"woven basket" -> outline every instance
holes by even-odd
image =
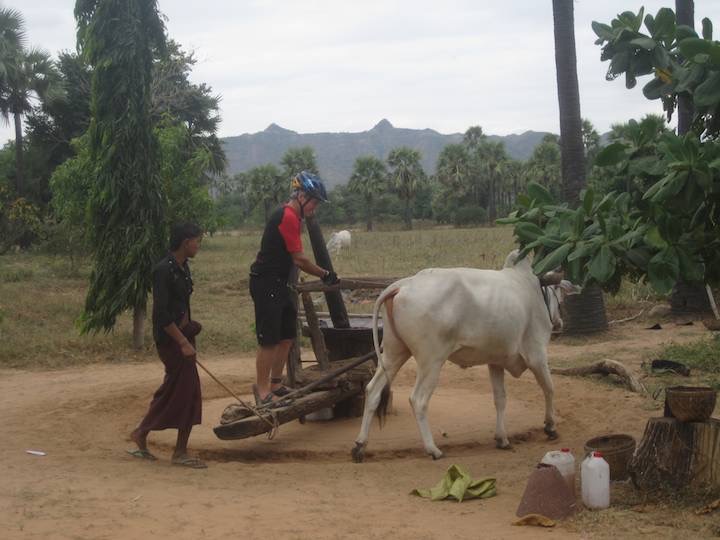
[[[706,387],[694,387],[678,386],[666,388],[666,403],[673,417],[682,422],[703,422],[710,418],[714,410],[716,402],[717,391],[712,388]]]
[[[602,457],[606,460],[609,466],[611,480],[625,480],[629,477],[628,465],[635,451],[636,445],[636,441],[632,436],[624,434],[612,434],[598,437],[588,440],[585,444],[584,448],[587,455],[594,451],[598,451],[602,453]]]

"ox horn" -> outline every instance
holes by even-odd
[[[564,276],[562,272],[556,271],[550,271],[539,277],[539,279],[541,286],[545,286],[558,285],[562,280]]]

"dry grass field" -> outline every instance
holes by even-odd
[[[81,312],[90,268],[88,260],[82,261],[73,268],[67,258],[36,253],[20,253],[0,257],[0,367],[56,367],[97,362],[118,362],[154,357],[149,324],[146,333],[146,351],[138,352],[131,351],[131,315],[124,314],[112,333],[81,337],[74,323]],[[334,258],[335,270],[342,276],[406,276],[428,267],[455,267],[500,268],[506,255],[514,246],[510,227],[465,229],[431,228],[409,231],[381,231],[369,233],[353,229],[352,250]],[[248,352],[254,350],[253,309],[247,288],[247,272],[258,248],[261,230],[244,230],[207,237],[200,252],[192,264],[195,286],[192,315],[204,325],[200,347],[205,353],[220,354]],[[608,297],[608,309],[621,315],[633,311],[638,303],[651,297],[643,286],[626,286],[616,298]],[[348,312],[369,312],[372,304],[349,304]],[[310,252],[309,240],[304,238],[305,250]],[[325,235],[328,239],[332,230],[326,228]]]

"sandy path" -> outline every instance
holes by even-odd
[[[430,406],[430,422],[445,459],[435,462],[424,455],[407,400],[414,378],[412,360],[400,373],[393,388],[395,410],[383,431],[373,426],[366,463],[352,464],[349,453],[360,419],[285,425],[272,442],[262,437],[241,441],[219,441],[211,432],[224,406],[230,403],[210,379],[203,377],[204,423],[192,432],[191,448],[209,462],[208,470],[187,470],[167,464],[174,439],[174,431],[151,434],[150,447],[162,458],[158,463],[140,462],[123,453],[130,446],[125,437],[143,413],[162,376],[160,363],[103,365],[47,372],[0,371],[0,418],[3,428],[3,472],[0,484],[0,529],[2,538],[137,538],[147,534],[161,538],[300,538],[537,538],[549,532],[510,526],[530,470],[547,450],[569,445],[578,456],[586,439],[605,432],[624,432],[639,436],[655,405],[647,398],[587,380],[555,376],[560,441],[549,443],[542,434],[543,398],[531,374],[506,379],[509,400],[506,421],[514,446],[512,451],[495,450],[493,438],[495,415],[486,367],[463,370],[448,364]],[[551,344],[550,357],[554,363],[603,355],[624,361],[638,370],[644,355],[669,339],[680,341],[696,338],[702,331],[699,327],[670,327],[661,332],[640,331],[641,326],[626,326],[582,346],[560,342]],[[498,497],[481,501],[433,503],[407,495],[411,488],[433,486],[451,463],[461,464],[476,477],[497,477]],[[214,357],[204,363],[234,389],[248,389],[255,369],[250,358]],[[602,538],[618,534],[575,518],[551,532],[554,538]],[[660,526],[653,530],[654,537],[674,537],[678,529]],[[27,455],[26,448],[47,451],[45,458]],[[627,536],[636,526],[629,518]]]

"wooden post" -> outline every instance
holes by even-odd
[[[319,326],[318,318],[316,314],[310,293],[304,291],[301,296],[305,311],[305,316],[308,324],[313,350],[320,368],[324,370],[329,369],[329,365],[328,356],[323,336]]]
[[[306,216],[305,221],[315,259],[318,266],[333,271],[332,263],[317,219],[313,216]],[[350,326],[348,315],[340,291],[328,291],[324,292],[334,328],[349,328]]]
[[[303,331],[298,317],[296,324],[296,328],[297,334],[289,351],[286,370],[288,386],[294,387],[297,380],[297,373],[300,367],[301,360],[300,357],[300,346],[299,341]],[[296,286],[298,282],[299,272],[298,268],[293,265],[288,281],[290,285]],[[296,313],[299,313],[299,308],[298,295],[295,289],[291,288],[291,297],[295,307]]]

